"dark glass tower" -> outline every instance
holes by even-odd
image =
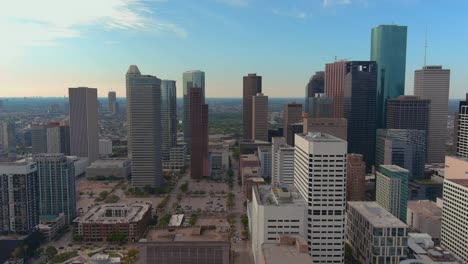
[[[372,29],[371,44],[371,61],[376,61],[378,69],[377,90],[377,128],[384,128],[386,123],[386,107],[388,99],[392,99],[404,94],[405,80],[406,53],[407,37],[407,26],[390,25],[381,25]]]
[[[305,103],[304,108],[305,112],[307,112],[309,108],[309,98],[314,98],[316,94],[320,94],[324,93],[325,73],[324,71],[318,71],[310,78],[308,83],[306,87]]]
[[[259,94],[257,93],[262,93],[262,77],[255,74],[249,74],[243,77],[243,100],[242,104],[243,108],[242,116],[243,122],[243,140],[252,140],[252,96]]]

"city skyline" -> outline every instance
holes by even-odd
[[[462,25],[466,22],[462,11],[467,4],[460,1],[447,5],[443,3],[399,0],[390,2],[348,1],[296,1],[292,3],[267,2],[263,0],[204,0],[197,4],[174,1],[159,1],[153,2],[113,0],[97,5],[90,1],[85,1],[78,6],[72,3],[71,8],[50,0],[37,6],[33,3],[28,13],[18,6],[22,3],[9,3],[0,13],[0,32],[11,40],[0,44],[0,53],[4,59],[0,64],[0,68],[4,74],[0,78],[0,97],[46,96],[64,96],[68,87],[86,86],[98,88],[98,97],[103,97],[111,90],[115,90],[119,96],[125,94],[123,74],[128,64],[136,64],[148,69],[148,73],[175,80],[180,84],[183,71],[198,69],[206,71],[206,97],[241,97],[242,76],[250,72],[256,72],[264,77],[264,86],[268,88],[270,97],[303,97],[303,89],[312,74],[324,70],[324,65],[337,59],[370,60],[371,29],[381,24],[395,24],[408,26],[408,39],[405,94],[412,94],[414,70],[421,68],[424,62],[424,43],[426,28],[428,37],[427,65],[442,65],[452,71],[450,98],[462,98],[465,90],[466,76],[463,67],[463,48],[468,36],[458,33],[463,31]],[[451,15],[444,18],[444,24],[431,22],[449,11]],[[199,15],[196,21],[186,17],[188,11]],[[191,52],[186,48],[189,43],[197,52]],[[248,46],[242,44],[244,40],[252,40]],[[86,12],[92,3],[93,13]],[[223,38],[212,39],[220,34],[225,34]],[[342,27],[343,23],[349,26],[349,30]],[[29,78],[19,78],[26,73]],[[179,89],[178,98],[183,93]],[[348,44],[343,47],[343,40]],[[286,73],[289,78],[282,78]],[[318,42],[316,36],[321,36]]]

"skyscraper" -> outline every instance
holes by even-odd
[[[307,113],[307,109],[309,108],[308,103],[308,99],[316,97],[316,94],[320,94],[324,93],[325,77],[325,72],[323,71],[319,71],[314,74],[314,75],[310,77],[308,84],[306,85],[306,89],[304,109]]]
[[[188,71],[183,73],[183,92],[184,114],[183,122],[184,130],[184,140],[186,144],[187,148],[187,153],[191,153],[190,147],[191,133],[190,129],[191,125],[190,120],[190,89],[194,87],[202,89],[203,103],[205,102],[205,74],[203,71],[195,70],[193,71]]]
[[[5,122],[0,123],[0,129],[2,130],[2,134],[1,132],[3,138],[0,138],[3,142],[3,148],[8,152],[15,152],[16,150],[16,138],[15,125],[13,122],[7,121],[3,121]]]
[[[61,213],[64,213],[66,223],[69,224],[73,221],[76,213],[76,201],[75,174],[73,161],[67,159],[64,154],[38,154],[33,156],[33,159],[37,166],[39,189],[39,214],[43,216],[57,216]]]
[[[329,134],[344,140],[347,140],[347,120],[344,118],[312,118],[306,115],[305,115],[302,122],[303,128],[303,133],[312,132],[319,132]]]
[[[209,176],[208,143],[208,105],[204,103],[202,89],[194,87],[190,88],[190,122],[191,140],[190,142],[192,151],[190,156],[191,164],[191,177],[194,178]]]
[[[272,168],[272,177],[271,181],[273,185],[280,184],[294,184],[294,147],[287,145],[284,137],[272,137],[272,163],[271,161]]]
[[[309,250],[309,255],[313,256],[313,263],[344,263],[345,241],[344,242],[345,222],[346,186],[346,166],[347,142],[327,134],[317,133],[311,133],[305,134],[295,134],[296,140],[294,166],[294,184],[302,197],[308,205],[307,224],[307,238]]]
[[[252,73],[243,77],[243,98],[242,105],[243,109],[242,113],[243,125],[243,140],[251,140],[252,138],[252,97],[258,94],[258,93],[262,93],[262,77]]]
[[[460,101],[459,106],[458,113],[457,124],[454,128],[454,133],[457,137],[456,144],[456,150],[457,156],[468,158],[468,93],[465,101]]]
[[[170,152],[171,148],[176,146],[177,142],[177,117],[176,94],[176,82],[172,80],[162,80],[161,85],[161,111],[162,145],[162,157],[163,161],[169,160],[170,156]]]
[[[161,148],[161,80],[154,76],[148,75],[142,75],[136,65],[131,65],[126,74],[127,112],[127,123],[129,135],[129,153],[132,159],[131,174],[132,174],[131,181],[132,186],[142,188],[146,186],[155,187],[160,187],[163,182]]]
[[[431,100],[429,120],[428,142],[429,142],[427,150],[427,158],[426,162],[431,163],[443,163],[445,159],[447,132],[448,98],[449,94],[450,78],[450,70],[446,69],[442,69],[442,66],[424,66],[423,69],[417,70],[415,72],[414,87],[414,94],[423,99],[427,99]]]
[[[389,25],[381,25],[372,29],[371,38],[371,56],[370,60],[376,62],[378,67],[377,90],[377,128],[384,128],[386,123],[386,114],[387,100],[392,99],[404,94],[405,86],[406,53],[407,37],[407,26]]]
[[[287,140],[287,144],[293,146],[293,141],[294,135],[288,135],[292,131],[288,131],[288,127],[293,124],[297,123],[302,122],[302,104],[294,102],[290,103],[284,104],[283,111],[283,130],[284,136]]]
[[[325,71],[325,96],[333,99],[333,117],[339,118],[343,117],[343,106],[344,88],[344,84],[346,72],[346,61],[337,61],[333,63],[326,64]]]
[[[406,223],[407,219],[407,207],[408,185],[409,171],[396,165],[381,165],[376,173],[376,202],[385,209],[401,220]]]
[[[389,99],[387,102],[387,110],[386,129],[412,129],[423,130],[427,132],[429,125],[430,100],[426,99],[421,99],[416,96],[400,96],[394,99]]]
[[[370,172],[374,163],[375,157],[376,107],[377,66],[375,62],[363,61],[346,62],[346,72],[344,92],[344,116],[347,120],[348,124],[347,132],[348,148],[350,153],[362,154],[366,163],[366,171]]]
[[[48,127],[46,131],[47,145],[47,153],[63,153],[66,155],[70,155],[70,129],[69,125],[62,121],[58,126],[56,125]]]
[[[98,112],[97,89],[84,87],[80,87],[76,88],[69,88],[70,116],[70,150],[71,154],[80,157],[88,157],[90,163],[98,159],[98,136],[99,132],[98,121]]]
[[[252,97],[252,139],[257,140],[268,141],[268,96],[263,95],[261,92]]]
[[[32,152],[33,154],[38,153],[46,153],[47,151],[47,128],[51,127],[51,125],[39,124],[32,124],[31,127],[31,134]]]
[[[333,99],[328,97],[325,97],[324,94],[315,94],[315,97],[310,97],[306,98],[306,104],[305,111],[310,117],[315,118],[332,118],[333,116]]]
[[[0,163],[0,209],[0,233],[6,233],[27,234],[35,230],[39,220],[38,205],[38,177],[36,163],[23,161],[22,162]]]
[[[118,111],[118,105],[116,99],[116,92],[114,91],[110,91],[108,94],[108,112],[115,115]]]
[[[365,163],[361,154],[356,154],[352,153],[347,155],[347,175],[346,186],[347,184],[346,193],[346,201],[364,201],[365,199],[366,186],[365,181],[366,168]]]

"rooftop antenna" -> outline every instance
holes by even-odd
[[[424,54],[424,66],[426,66],[427,52],[427,46],[428,48],[427,43],[427,27],[426,25],[425,39]]]

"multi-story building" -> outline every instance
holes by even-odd
[[[262,77],[258,76],[254,73],[248,75],[243,77],[243,98],[242,105],[243,109],[242,113],[243,125],[243,140],[252,140],[252,104],[252,100],[255,95],[262,92]]]
[[[414,94],[423,99],[431,100],[429,120],[428,141],[429,143],[427,147],[427,163],[443,163],[445,159],[447,132],[448,103],[450,80],[450,69],[443,69],[442,66],[424,66],[423,69],[417,70],[415,72],[414,85]]]
[[[376,98],[377,76],[377,66],[375,62],[369,61],[354,61],[346,63],[346,72],[344,90],[344,116],[347,120],[348,124],[347,133],[348,148],[350,153],[355,153],[362,154],[366,163],[366,171],[370,172],[375,162],[375,148],[376,126]]]
[[[190,157],[191,165],[191,177],[194,178],[209,176],[208,140],[208,105],[204,103],[203,89],[193,87],[190,90],[190,129],[191,137],[190,144],[191,153]]]
[[[454,132],[456,139],[456,150],[457,156],[468,158],[468,94],[467,92],[465,101],[460,101],[459,106],[457,118],[457,124],[454,128]]]
[[[325,69],[325,86],[324,91],[326,96],[332,98],[333,102],[333,117],[340,118],[344,117],[344,89],[346,70],[346,63],[348,62],[341,60],[343,61],[335,61],[334,63],[330,63],[326,64]]]
[[[397,165],[410,171],[410,180],[417,180],[424,179],[424,173],[426,153],[426,131],[422,130],[406,129],[377,129],[376,148],[376,158],[375,162],[376,166],[383,165]]]
[[[460,264],[460,263],[453,254],[446,249],[439,246],[435,242],[433,242],[437,240],[426,233],[408,233],[408,259],[399,263],[402,264]]]
[[[162,144],[161,150],[163,162],[167,162],[170,158],[170,153],[171,149],[177,145],[177,116],[176,93],[176,82],[172,80],[162,80],[161,85],[161,112]]]
[[[329,134],[344,140],[347,140],[347,120],[344,118],[313,118],[307,115],[303,115],[303,133],[312,132],[319,132]]]
[[[131,169],[132,174],[131,183],[133,187],[142,188],[146,186],[159,187],[163,183],[161,148],[161,92],[161,80],[154,76],[148,75],[142,75],[136,65],[131,65],[126,74],[127,111],[128,145],[129,155],[132,161]]]
[[[167,161],[163,161],[163,169],[166,170],[181,170],[185,168],[186,162],[186,157],[185,159],[186,153],[186,144],[180,144],[171,148],[170,151],[169,160]]]
[[[257,153],[259,158],[261,169],[261,175],[266,179],[271,179],[272,177],[272,147],[270,146],[259,146],[258,149]]]
[[[408,234],[407,225],[383,208],[376,202],[348,202],[347,211],[347,223],[346,238],[351,248],[352,255],[359,263],[380,264],[391,264],[398,263],[408,257],[408,251],[407,238]]]
[[[37,165],[37,170],[39,182],[39,215],[52,215],[57,216],[62,212],[65,216],[65,222],[69,225],[74,218],[76,213],[76,198],[75,175],[73,161],[68,159],[64,154],[37,154],[33,156],[33,160]]]
[[[266,96],[261,93],[257,93],[256,95],[252,97],[252,135],[252,139],[255,140],[268,141],[268,96]]]
[[[344,263],[344,251],[346,187],[346,178],[347,142],[343,140],[327,134],[317,133],[312,132],[307,134],[296,134],[296,140],[294,166],[294,185],[298,190],[303,199],[307,204],[307,239],[309,246],[309,253],[313,259],[313,263]]]
[[[191,129],[190,114],[191,105],[190,98],[190,88],[200,88],[203,97],[202,102],[205,103],[205,72],[198,70],[191,71],[187,71],[183,73],[183,96],[184,110],[183,115],[184,141],[186,145],[186,150],[189,155],[191,152],[190,148],[191,146],[190,142],[191,138],[191,132],[190,127]]]
[[[121,179],[125,179],[130,176],[131,166],[130,160],[126,158],[105,158],[94,161],[91,165],[86,168],[86,177],[90,178],[91,177],[95,177],[99,176],[106,177],[112,177]]]
[[[46,129],[46,135],[47,153],[63,153],[70,156],[70,128],[68,124],[64,122],[62,122],[57,125],[50,124]]]
[[[315,74],[310,77],[309,81],[306,86],[305,93],[306,91],[305,98],[305,109],[308,109],[308,98],[312,98],[316,97],[316,94],[322,94],[324,93],[325,79],[325,72],[323,71],[317,71]]]
[[[387,99],[387,105],[386,128],[389,129],[411,129],[428,131],[429,126],[429,122],[430,104],[432,102],[428,99],[422,99],[417,96],[398,96],[396,99]]]
[[[287,131],[287,136],[285,137],[287,144],[293,147],[295,146],[295,134],[300,133],[298,134],[302,134],[303,133],[303,129],[304,127],[302,122],[297,122],[299,123],[295,123],[288,125],[287,129],[284,131]]]
[[[46,241],[49,242],[53,241],[55,239],[60,235],[60,231],[66,226],[65,216],[62,212],[58,215],[41,215],[39,218],[38,230],[44,235]]]
[[[371,61],[375,61],[378,68],[377,89],[377,116],[377,128],[385,128],[386,118],[387,100],[396,98],[399,96],[404,94],[405,88],[406,55],[407,37],[407,26],[389,25],[380,25],[372,29],[371,36]]]
[[[16,151],[16,139],[15,124],[12,122],[5,121],[1,123],[0,124],[0,135],[2,135],[2,137],[0,137],[0,145],[3,145],[3,149],[7,152],[11,153]]]
[[[381,165],[376,173],[376,202],[393,215],[399,218],[401,221],[406,222],[407,218],[407,207],[408,185],[409,171],[396,165]]]
[[[441,229],[441,243],[442,247],[446,248],[456,255],[457,258],[463,263],[468,263],[468,222],[466,221],[468,218],[468,160],[465,158],[447,157],[446,162],[445,176],[443,192],[442,222]]]
[[[432,201],[426,200],[416,200],[412,201],[408,201],[407,212],[407,220],[406,222],[411,229],[417,232],[422,233],[426,233],[430,235],[435,242],[440,242],[441,232],[442,210],[441,206],[436,203]]]
[[[249,228],[252,240],[252,251],[255,263],[261,263],[261,259],[263,258],[262,245],[267,244],[279,244],[281,235],[306,236],[307,208],[306,202],[302,198],[291,186],[274,187],[266,185],[261,185],[252,187],[252,200],[248,205]]]
[[[80,87],[76,88],[69,88],[70,118],[70,154],[80,157],[87,157],[91,163],[97,159],[98,159],[99,153],[98,137],[99,133],[98,120],[98,108],[97,89],[84,87]]]
[[[283,128],[284,136],[286,139],[288,145],[294,146],[294,135],[289,135],[292,133],[290,129],[289,131],[289,126],[296,123],[302,122],[302,104],[294,102],[290,103],[288,103],[284,105],[283,112]]]
[[[333,116],[333,99],[329,97],[325,97],[325,96],[326,95],[317,93],[316,92],[315,97],[307,97],[306,100],[307,104],[304,110],[310,117],[315,118],[332,118]]]
[[[118,105],[116,99],[116,92],[114,91],[109,91],[108,94],[108,112],[114,115],[118,113]]]
[[[131,204],[103,204],[97,205],[88,210],[84,215],[74,220],[76,234],[81,237],[84,242],[106,242],[114,234],[124,233],[126,241],[131,242],[135,242],[139,240],[147,229],[151,219],[151,213],[152,207],[150,202],[136,202]]]
[[[99,156],[103,157],[107,157],[111,155],[112,153],[112,140],[110,139],[99,139]]]
[[[365,196],[366,189],[365,176],[366,173],[365,168],[365,163],[361,154],[356,154],[352,153],[347,155],[347,178],[346,182],[347,186],[346,191],[346,201],[365,201]]]
[[[294,147],[287,145],[284,137],[273,137],[272,140],[272,163],[271,161],[272,169],[272,178],[271,182],[276,185],[277,184],[294,184]]]
[[[24,160],[22,161],[7,163],[0,163],[0,234],[7,234],[12,233],[17,234],[27,234],[35,230],[39,220],[38,176],[36,163],[30,162]]]
[[[34,154],[39,153],[48,153],[47,130],[50,128],[56,127],[58,124],[54,123],[50,123],[48,124],[32,124],[31,127],[31,139],[32,151],[30,151]],[[55,144],[51,144],[52,147]]]

